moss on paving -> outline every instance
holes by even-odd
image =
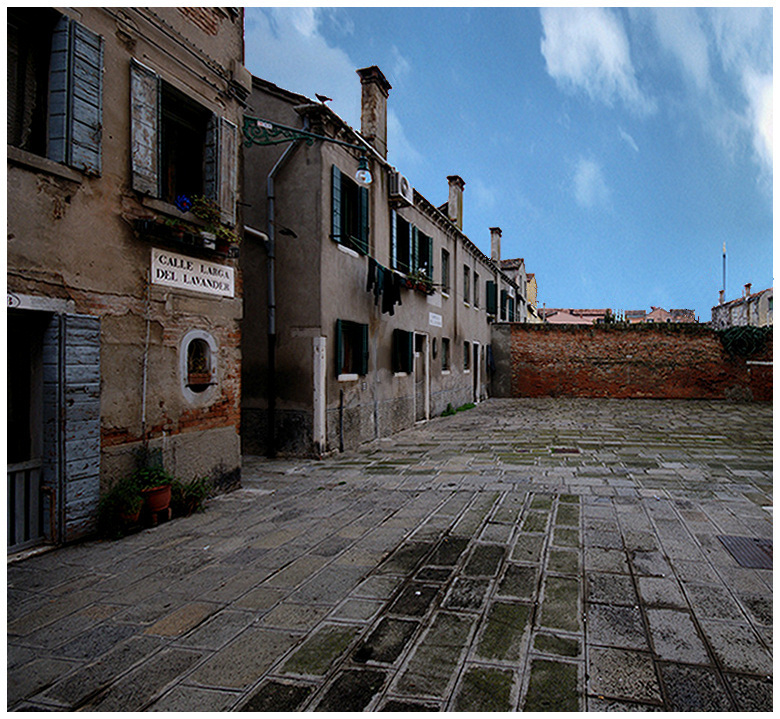
[[[548,576],[546,580],[544,597],[542,605],[541,618],[542,626],[561,629],[569,631],[579,631],[579,580],[562,577]]]
[[[573,712],[579,710],[579,700],[577,688],[577,666],[573,664],[539,659],[532,661],[530,678],[523,711],[554,711],[561,712],[566,711]]]
[[[520,534],[517,541],[511,557],[515,561],[538,563],[540,561],[543,547],[544,537],[525,534]]]
[[[551,548],[548,564],[548,570],[552,572],[556,572],[564,574],[577,574],[579,571],[579,556],[578,552]]]
[[[330,626],[322,629],[308,639],[292,656],[284,665],[282,672],[306,675],[322,676],[326,674],[331,665],[340,655],[344,653],[358,632],[358,628]]]
[[[502,596],[516,597],[522,599],[533,599],[535,595],[537,583],[537,568],[530,566],[509,564],[499,585],[497,593]]]
[[[580,653],[580,641],[574,638],[564,637],[544,633],[536,634],[534,641],[534,650],[548,654],[553,654],[570,657],[577,657]]]
[[[553,542],[556,546],[569,547],[579,547],[579,529],[572,527],[568,527],[556,526],[554,531]]]
[[[529,511],[524,520],[521,529],[524,532],[542,532],[546,531],[549,514],[543,511]]]
[[[579,506],[568,504],[559,504],[556,515],[555,525],[564,525],[577,527],[579,524]]]
[[[477,650],[478,655],[486,659],[509,660],[516,660],[520,658],[521,641],[526,629],[531,612],[531,607],[527,605],[502,602],[496,602],[492,606],[488,614],[485,628]]]
[[[505,712],[511,710],[511,691],[513,678],[512,671],[478,667],[470,669],[465,674],[455,702],[455,711],[501,711]]]

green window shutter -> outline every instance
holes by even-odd
[[[341,178],[341,172],[337,166],[333,164],[332,169],[332,230],[331,237],[334,241],[342,243],[342,201]]]
[[[418,243],[419,239],[418,234],[418,229],[416,226],[410,225],[410,230],[411,236],[410,240],[411,244],[410,253],[410,270],[416,273],[419,269],[419,250]]]
[[[406,332],[406,373],[412,373],[414,365],[413,350],[414,352],[414,336],[412,332]]]
[[[433,243],[433,239],[431,236],[427,236],[428,256],[428,276],[432,281],[434,277],[434,266]]]
[[[360,329],[360,336],[361,354],[360,352],[361,363],[358,372],[359,375],[366,375],[368,372],[368,357],[369,353],[368,338],[368,324],[362,324],[358,326]]]
[[[359,208],[360,226],[359,249],[362,253],[367,254],[369,247],[369,194],[368,189],[364,187],[359,187]]]
[[[343,337],[342,339],[343,327],[342,320],[336,320],[336,344],[335,342],[336,349],[336,375],[340,375],[343,364],[344,356]]]
[[[501,290],[500,297],[500,318],[502,321],[506,320],[507,298],[508,300],[507,290]]]
[[[494,281],[488,280],[486,283],[486,307],[487,313],[495,315],[497,312],[497,299],[496,284]]]
[[[395,210],[391,210],[391,266],[393,269],[397,269],[397,214]]]
[[[160,79],[152,70],[133,60],[130,67],[131,117],[131,148],[132,188],[136,191],[156,197],[160,195],[159,182],[159,173]]]

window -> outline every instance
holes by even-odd
[[[391,262],[393,268],[406,273],[423,272],[428,278],[433,279],[433,239],[421,231],[402,217],[393,210],[391,224]]]
[[[486,309],[487,313],[495,316],[497,313],[497,287],[495,282],[490,280],[486,282]]]
[[[442,292],[449,295],[450,289],[450,255],[448,251],[442,248],[441,253],[441,276]]]
[[[367,188],[361,187],[333,164],[332,171],[332,239],[341,244],[362,254],[367,254],[369,247],[369,194]]]
[[[189,344],[187,348],[187,384],[190,390],[197,392],[204,392],[212,383],[212,370],[211,351],[208,343],[203,338],[195,338]]]
[[[442,338],[442,350],[441,354],[442,358],[442,371],[450,371],[450,342],[449,338]]]
[[[101,167],[103,39],[80,24],[52,10],[37,8],[10,8],[8,12],[7,94],[8,110],[7,124],[8,144],[85,172],[100,174]]]
[[[463,294],[464,302],[469,303],[470,291],[470,268],[466,265],[464,265],[463,270]]]
[[[479,275],[474,271],[474,276],[473,299],[473,304],[476,309],[479,305]]]
[[[368,370],[368,325],[342,320],[337,320],[336,327],[336,348],[337,376],[352,375],[366,375]]]
[[[515,322],[515,300],[512,296],[508,296],[507,301],[507,318],[509,322]]]
[[[463,367],[466,372],[470,371],[470,343],[466,340],[464,343],[464,362]]]
[[[392,371],[395,373],[411,373],[413,369],[413,333],[398,329],[393,330],[392,351]]]
[[[221,222],[233,226],[236,221],[238,130],[234,124],[205,108],[164,81],[157,73],[134,60],[131,64],[131,97],[132,185],[134,190],[173,203],[181,196],[203,196],[216,202],[221,211]]]

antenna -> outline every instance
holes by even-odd
[[[726,244],[724,241],[723,246],[723,253],[722,257],[723,267],[723,283],[722,287],[725,298],[726,280]]]

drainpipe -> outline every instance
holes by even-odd
[[[267,344],[268,356],[268,438],[267,457],[276,457],[275,427],[276,405],[276,308],[275,273],[275,177],[281,168],[299,145],[301,141],[295,141],[286,148],[273,167],[267,177],[268,227],[267,238],[265,245],[268,260],[267,267],[268,302],[268,340]],[[308,121],[304,121],[304,129],[308,129]]]

